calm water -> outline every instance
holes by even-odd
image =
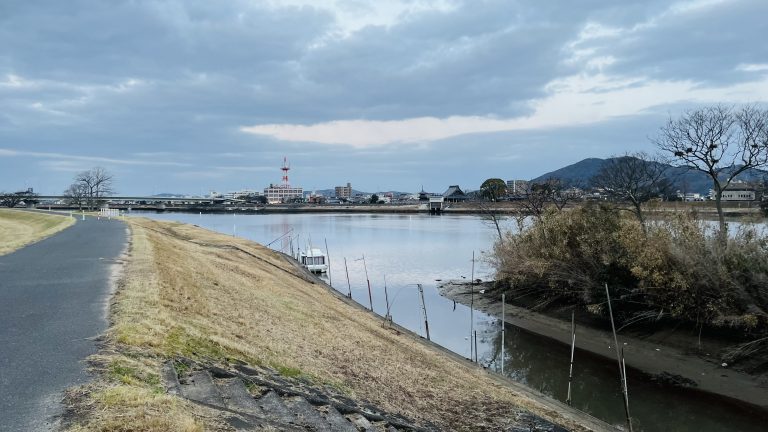
[[[484,252],[490,249],[496,232],[475,216],[387,215],[331,214],[205,215],[174,213],[141,213],[146,217],[190,223],[220,232],[250,239],[289,254],[300,245],[303,250],[308,243],[323,250],[327,239],[331,265],[330,278],[334,288],[346,294],[351,285],[352,298],[369,307],[364,262],[371,282],[373,310],[383,316],[386,312],[385,279],[393,321],[425,336],[423,314],[416,284],[422,284],[432,340],[465,357],[470,358],[470,309],[438,295],[438,280],[470,279],[472,271],[472,255],[475,251],[475,278],[488,279],[491,272],[483,260]],[[764,431],[768,416],[688,391],[657,386],[628,371],[631,408],[635,429],[646,431]],[[505,340],[505,374],[559,400],[565,400],[570,347],[507,325]],[[577,350],[575,358],[572,398],[575,407],[614,424],[623,424],[624,416],[615,363]],[[473,314],[477,333],[480,361],[495,370],[500,369],[500,321],[476,310]],[[348,286],[344,262],[345,257],[349,274]]]

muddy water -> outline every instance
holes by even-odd
[[[495,231],[476,217],[462,216],[323,214],[207,215],[171,213],[161,214],[143,213],[142,216],[191,223],[220,232],[250,239],[288,253],[309,243],[324,250],[327,239],[331,263],[330,281],[335,289],[345,293],[351,290],[353,298],[365,306],[372,304],[375,312],[385,315],[387,297],[394,321],[422,335],[426,334],[417,283],[423,287],[431,339],[466,358],[470,356],[471,315],[478,335],[479,360],[490,368],[499,370],[503,360],[506,375],[559,400],[564,400],[567,390],[569,347],[509,325],[506,329],[505,359],[500,358],[500,324],[498,320],[440,296],[437,287],[441,280],[468,279],[472,276],[472,253],[475,252],[475,278],[488,279],[491,270],[482,259],[493,243]],[[639,375],[630,374],[628,381],[635,431],[763,431],[768,423],[768,414],[690,391],[658,386]],[[573,403],[575,407],[617,425],[623,424],[624,416],[615,363],[577,350],[574,369]],[[366,267],[371,286],[371,295],[369,300],[366,278]],[[276,240],[290,230],[290,235]]]

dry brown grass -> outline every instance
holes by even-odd
[[[7,254],[29,244],[39,241],[56,233],[75,223],[73,218],[61,215],[43,213],[9,209],[0,209],[0,255]]]
[[[522,408],[580,430],[587,430],[561,410],[495,378],[483,371],[423,342],[413,335],[386,328],[367,311],[350,305],[321,285],[312,283],[283,257],[257,244],[183,224],[131,219],[132,243],[130,257],[113,304],[113,325],[108,336],[124,351],[139,352],[146,356],[144,378],[113,380],[115,386],[150,388],[160,365],[151,362],[174,355],[211,358],[237,358],[253,363],[270,365],[288,375],[302,375],[318,383],[331,385],[355,398],[366,399],[383,408],[422,421],[430,421],[447,430],[499,430],[509,424],[515,411]],[[208,428],[215,428],[215,422],[209,421],[195,408],[187,407],[190,419]],[[109,410],[108,395],[101,393],[94,402],[102,414]],[[117,400],[132,407],[131,397]],[[97,417],[102,422],[110,420],[111,415]],[[157,396],[163,404],[169,396]],[[174,424],[186,424],[178,418]],[[148,427],[144,430],[167,430]]]

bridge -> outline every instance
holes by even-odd
[[[133,203],[144,202],[158,203],[167,202],[196,203],[233,202],[246,202],[245,200],[239,199],[218,197],[210,198],[212,197],[202,198],[183,197],[141,196],[105,196],[107,197],[91,198],[95,200],[109,202],[135,202]],[[39,195],[34,198],[40,200],[70,200],[72,197],[60,195]],[[89,198],[83,197],[82,200],[88,200]]]

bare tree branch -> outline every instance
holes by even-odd
[[[738,175],[750,169],[765,166],[768,162],[768,110],[747,106],[737,110],[731,107],[716,105],[686,112],[678,119],[669,119],[666,125],[661,128],[659,136],[653,140],[657,147],[679,165],[705,173],[712,181],[721,234],[725,235],[726,226],[721,201],[722,193]]]
[[[642,204],[654,198],[665,194],[670,187],[669,182],[664,178],[667,166],[652,158],[647,153],[639,152],[609,159],[598,173],[591,180],[593,186],[600,189],[614,202],[629,202],[632,206],[633,212],[645,231],[645,222],[642,210]]]
[[[81,172],[75,176],[73,184],[66,190],[65,195],[69,192],[72,197],[79,197],[86,205],[89,210],[95,208],[103,198],[114,193],[113,184],[113,176],[103,168],[97,167],[90,170]]]

